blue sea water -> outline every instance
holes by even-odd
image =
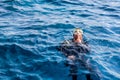
[[[55,46],[58,46],[63,40],[72,38],[72,31],[77,27],[83,29],[84,35],[87,39],[89,43],[91,49],[91,53],[90,58],[94,61],[90,64],[97,66],[96,67],[99,71],[102,80],[120,80],[120,25],[120,0],[1,0],[0,3],[0,80],[71,80],[71,77],[69,75],[69,67],[64,66],[65,57],[61,53],[56,50]]]

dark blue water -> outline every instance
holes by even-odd
[[[120,24],[120,0],[1,0],[0,3],[0,80],[70,80],[71,78],[69,75],[69,67],[65,67],[64,63],[65,59],[63,55],[55,49],[55,46],[59,45],[59,43],[66,39],[72,38],[72,32],[76,26],[84,30],[84,35],[87,39],[91,48],[91,54],[90,56],[93,62],[92,65],[95,65],[99,71],[102,80],[120,80]]]

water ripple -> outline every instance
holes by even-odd
[[[84,33],[84,37],[86,37],[88,41],[91,48],[91,55],[90,55],[92,62],[93,60],[92,64],[96,66],[101,74],[102,78],[102,80],[118,80],[120,79],[120,75],[119,71],[120,63],[119,61],[120,59],[119,55],[120,51],[120,7],[120,1],[118,0],[106,0],[108,1],[102,0],[99,1],[95,0],[85,0],[87,1],[81,0],[3,0],[1,1],[0,2],[0,79],[3,80],[62,80],[70,80],[69,73],[69,69],[66,67],[64,65],[65,58],[60,52],[56,51],[56,46],[58,46],[62,41],[66,39],[70,39],[72,36],[72,32],[74,28],[79,27],[83,29]],[[61,78],[59,77],[62,76]],[[83,79],[84,80],[84,76]]]

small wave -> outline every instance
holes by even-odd
[[[91,48],[91,57],[93,60],[95,64],[99,69],[103,76],[103,80],[111,80],[111,76],[112,77],[116,80],[120,80],[119,71],[119,55],[120,49],[119,51],[120,44],[119,33],[120,35],[119,21],[120,17],[119,13],[120,13],[119,7],[120,1],[118,0],[109,0],[107,1],[103,0],[97,1],[99,0],[85,0],[87,1],[81,0],[1,0],[0,3],[0,54],[0,79],[2,80],[21,79],[25,80],[29,79],[48,80],[48,79],[55,80],[65,80],[65,78],[69,79],[71,78],[67,75],[69,74],[69,69],[64,66],[64,58],[61,54],[60,52],[57,52],[55,47],[57,46],[64,40],[72,38],[72,34],[73,29],[77,27],[83,29],[84,33],[84,35],[88,40],[89,44]],[[62,76],[60,79],[60,75]],[[53,73],[58,73],[56,74]]]

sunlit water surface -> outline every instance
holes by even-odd
[[[102,77],[100,78],[103,80],[120,80],[120,0],[1,0],[0,3],[0,80],[70,80],[69,71],[69,67],[64,66],[65,57],[59,52],[54,47],[60,44],[63,40],[72,38],[72,31],[77,27],[83,29],[84,35],[87,39],[91,48],[91,53],[90,57],[91,57],[94,63],[91,63],[96,66],[100,73]]]

